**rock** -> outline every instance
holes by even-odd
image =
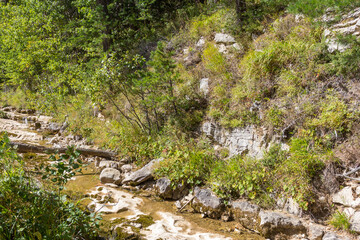
[[[278,234],[292,235],[305,233],[306,229],[302,223],[298,218],[288,216],[282,213],[269,211],[260,211],[259,215],[260,219],[260,231],[264,237],[268,238],[274,238]]]
[[[125,177],[125,178],[122,182],[122,184],[137,185],[153,178],[154,166],[156,164],[164,160],[162,159],[164,158],[158,158],[160,159],[155,159],[151,161],[142,168],[132,173]]]
[[[58,133],[60,131],[61,127],[58,123],[51,122],[50,124],[49,122],[48,129],[49,130],[54,133]]]
[[[353,216],[351,217],[350,221],[351,227],[350,225],[350,230],[355,232],[359,234],[360,234],[360,211],[356,211],[358,212],[355,212]]]
[[[34,124],[35,130],[37,130],[41,128],[41,123],[39,122],[35,122],[35,126]]]
[[[336,203],[349,207],[356,208],[360,207],[360,198],[358,198],[354,199],[353,194],[352,187],[345,187],[337,193],[333,195],[332,201],[335,203]]]
[[[198,42],[197,42],[195,46],[196,46],[196,48],[200,50],[201,49],[205,46],[205,38],[203,37],[201,37]]]
[[[155,187],[155,192],[161,197],[165,199],[168,199],[177,200],[187,194],[188,192],[184,185],[180,184],[177,185],[175,189],[171,186],[171,182],[169,179],[165,178],[161,178],[157,180],[154,189]]]
[[[337,34],[340,34],[344,36],[348,35],[359,36],[360,36],[360,8],[357,8],[348,14],[343,16],[340,23],[334,25],[324,31],[324,35],[327,39],[326,38],[326,42],[328,46],[328,51],[331,52],[338,51],[342,52],[349,48],[350,46],[339,43],[337,38],[336,37]]]
[[[195,196],[191,204],[192,208],[197,212],[202,213],[209,217],[210,218],[216,219],[220,219],[221,216],[225,208],[225,206],[222,200],[223,199],[218,198],[210,189],[202,189],[198,187],[195,187],[194,192],[194,196]]]
[[[358,186],[355,191],[358,197],[360,197],[360,186]]]
[[[227,148],[229,151],[229,155],[230,157],[247,153],[251,157],[261,158],[262,157],[267,145],[267,131],[263,128],[256,128],[253,126],[248,126],[244,128],[235,128],[231,130],[226,129],[217,124],[213,123],[209,121],[207,121],[202,124],[201,130],[203,133],[223,147]]]
[[[355,209],[351,208],[346,208],[343,210],[343,214],[344,212],[348,218],[350,218],[354,215],[355,211]]]
[[[215,36],[214,41],[218,44],[222,43],[227,44],[235,43],[236,42],[235,39],[231,36],[227,34],[220,33],[216,33]]]
[[[119,169],[119,162],[115,161],[114,161],[102,160],[104,161],[100,161],[98,165],[98,166],[100,169],[107,168]]]
[[[239,200],[241,201],[234,201],[230,203],[230,210],[233,218],[243,226],[245,226],[250,229],[258,231],[260,230],[259,227],[260,220],[259,217],[260,207],[256,205],[244,200]]]
[[[121,167],[121,171],[122,173],[126,173],[131,172],[132,168],[132,165],[128,164],[126,164]]]
[[[184,63],[186,67],[187,65],[187,67],[195,65],[199,63],[200,61],[201,63],[201,58],[199,52],[195,51],[190,51],[192,52],[188,52],[187,56],[184,59]]]
[[[308,228],[308,234],[309,240],[321,240],[324,234],[324,229],[326,228],[320,225],[311,223],[310,224]]]
[[[281,210],[285,211],[291,214],[301,217],[303,215],[303,211],[299,205],[294,199],[290,198],[289,198],[284,201],[284,199],[282,199],[278,201],[278,205],[280,206]]]
[[[323,240],[342,240],[342,239],[338,237],[335,233],[330,232],[326,232],[328,233],[325,233],[322,239]]]
[[[209,78],[204,78],[200,80],[200,86],[199,88],[200,92],[204,94],[204,95],[208,95],[209,91]]]
[[[104,169],[103,169],[100,175],[100,179],[102,183],[109,183],[120,184],[121,182],[121,175],[119,170],[112,168],[106,168]]]
[[[241,52],[245,51],[244,50],[242,46],[237,43],[234,43],[232,46],[233,48]]]
[[[220,53],[227,53],[228,51],[227,52],[227,48],[224,44],[220,44],[215,46],[217,47],[217,48]]]

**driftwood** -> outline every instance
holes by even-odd
[[[349,176],[349,175],[354,173],[360,170],[360,167],[356,167],[358,168],[355,168],[348,172],[343,174],[338,174],[335,176],[342,177],[353,180],[358,181],[360,181],[360,178],[354,178]]]
[[[35,145],[24,143],[14,142],[10,142],[10,145],[16,148],[18,153],[65,153],[67,150],[67,148],[54,148]],[[76,151],[77,151],[83,155],[88,156],[96,156],[104,158],[114,158],[116,155],[116,153],[109,151],[108,151],[93,149],[77,148]]]

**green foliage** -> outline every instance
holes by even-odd
[[[342,230],[349,230],[350,226],[349,218],[348,217],[345,213],[338,211],[336,211],[331,217],[328,223],[337,229]]]
[[[245,196],[251,199],[259,198],[268,191],[271,192],[272,190],[269,184],[269,176],[266,168],[261,165],[257,160],[251,159],[246,159],[241,157],[231,158],[228,162],[223,161],[219,161],[213,169],[211,173],[210,182],[214,191],[220,196],[228,198],[232,196],[235,197]]]
[[[330,7],[330,10],[338,14],[343,12],[344,11],[353,9],[360,6],[360,1],[356,0],[300,0],[295,0],[297,1],[292,1],[288,8],[290,12],[304,14],[311,17],[319,17],[326,13],[326,12]]]
[[[0,174],[0,219],[2,223],[0,227],[0,239],[71,239],[78,238],[95,239],[97,235],[98,225],[93,215],[89,215],[78,208],[77,205],[67,200],[66,196],[42,188],[36,180],[25,171],[22,160],[9,145],[9,140],[6,135],[1,135],[0,140],[0,163],[1,167]],[[58,173],[63,172],[61,167],[53,174],[58,177]],[[63,179],[68,178],[63,175]],[[60,181],[61,184],[65,181]]]
[[[334,91],[328,91],[326,98],[321,101],[319,105],[320,105],[319,114],[317,118],[312,119],[310,125],[315,126],[323,130],[329,130],[341,132],[345,131],[350,129],[351,119],[351,115],[346,104],[334,94]]]
[[[169,178],[174,185],[181,183],[191,186],[194,186],[202,184],[206,181],[210,173],[210,172],[217,160],[215,156],[207,151],[197,147],[191,147],[192,143],[181,143],[185,146],[177,145],[174,147],[165,149],[166,157],[165,155],[166,160],[157,168],[156,173],[156,177],[161,177],[165,176]]]

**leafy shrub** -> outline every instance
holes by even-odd
[[[162,177],[166,176],[171,180],[172,184],[176,184],[180,183],[185,184],[190,186],[194,186],[202,184],[208,179],[210,172],[217,160],[215,156],[205,151],[189,145],[190,146],[179,147],[171,151],[167,150],[167,156],[165,161],[161,163],[160,167],[156,171],[156,177]]]
[[[40,187],[38,182],[25,171],[22,160],[9,145],[9,140],[5,134],[0,137],[0,163],[1,167],[0,174],[0,220],[2,223],[0,227],[0,239],[71,239],[78,238],[95,239],[97,235],[98,225],[93,215],[89,215],[78,208],[76,204],[67,200],[66,195],[60,194],[60,191],[54,191]],[[58,186],[63,186],[64,180],[68,179],[70,172],[66,173],[59,160],[56,169],[51,170],[50,173],[59,184]]]

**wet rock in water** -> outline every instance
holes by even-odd
[[[311,223],[308,228],[308,236],[309,240],[321,240],[324,234],[324,226],[323,226],[316,224]]]
[[[114,161],[102,160],[104,161],[100,161],[98,165],[99,168],[101,169],[108,168],[119,169],[120,167],[118,162]]]
[[[269,238],[273,238],[279,234],[283,235],[284,234],[288,236],[298,234],[305,233],[306,231],[305,227],[299,219],[294,217],[288,216],[282,213],[270,211],[260,211],[259,215],[260,219],[260,231],[264,237]]]
[[[142,168],[132,173],[125,177],[125,178],[122,182],[122,184],[137,185],[138,185],[144,182],[153,178],[154,169],[154,165],[164,160],[162,159],[164,158],[158,158],[160,159],[155,159],[150,162],[147,164]]]
[[[221,216],[225,208],[225,206],[222,200],[223,199],[218,198],[210,189],[202,189],[198,187],[195,187],[194,192],[194,196],[195,196],[191,204],[192,208],[197,212],[204,214],[210,218],[219,219]]]
[[[119,170],[112,168],[106,168],[104,169],[103,169],[100,175],[100,179],[102,183],[109,183],[120,184],[121,182],[121,175]]]
[[[169,179],[165,178],[161,178],[157,180],[154,189],[155,187],[155,190],[156,194],[165,199],[170,199],[177,200],[188,193],[188,191],[186,188],[183,184],[178,184],[174,189],[171,185],[171,181]]]
[[[231,210],[230,210],[235,221],[239,222],[241,225],[253,230],[259,231],[260,218],[259,217],[260,207],[247,201],[243,200],[238,200],[240,201],[234,201],[230,203]]]

